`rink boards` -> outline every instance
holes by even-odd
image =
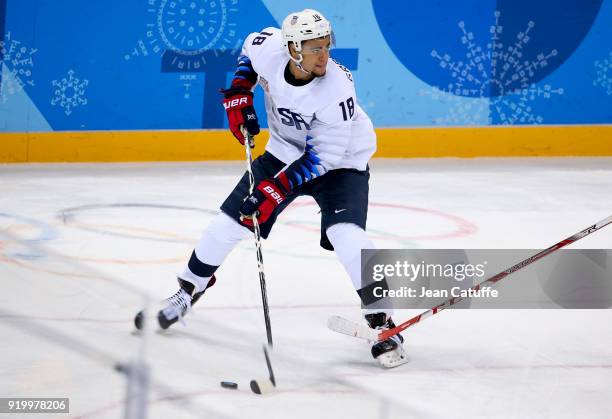
[[[237,146],[228,130],[167,130],[163,131],[85,131],[63,132],[21,132],[0,134],[0,162],[113,162],[168,161],[239,160],[244,157],[242,148]],[[375,157],[396,158],[427,157],[487,157],[570,156],[612,156],[612,125],[548,125],[542,126],[423,128],[377,128],[378,148]],[[268,131],[264,129],[259,138],[256,154],[261,153],[268,137]]]

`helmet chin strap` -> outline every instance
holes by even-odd
[[[313,75],[311,71],[306,70],[301,64],[303,60],[303,57],[301,53],[299,52],[297,52],[299,56],[299,59],[295,59],[289,52],[289,56],[290,58],[296,65],[296,67],[304,73],[308,75]]]

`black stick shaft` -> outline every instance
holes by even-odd
[[[261,237],[259,225],[256,215],[253,215],[253,227],[259,276],[265,325],[268,345],[272,347],[273,343],[271,326],[267,296],[265,276],[263,259],[261,247]],[[245,144],[247,168],[250,184],[249,193],[253,193],[255,186],[255,181],[252,169],[252,160],[251,147],[253,144],[253,137],[248,133],[244,127],[240,127],[245,139]],[[266,353],[266,359],[268,359],[267,352]]]

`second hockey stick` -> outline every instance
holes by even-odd
[[[252,217],[257,259],[263,308],[268,345],[272,348],[273,344],[271,326],[267,296],[263,259],[261,247],[261,237],[259,225],[257,218],[257,213]],[[246,152],[246,165],[250,183],[249,190],[249,194],[253,193],[255,186],[255,181],[252,169],[252,157],[251,148],[253,145],[254,139],[242,125],[241,127],[241,131],[245,139],[244,143]]]
[[[328,319],[328,327],[332,330],[341,333],[371,341],[384,341],[423,320],[440,312],[465,299],[464,297],[454,297],[404,322],[393,328],[381,331],[369,328],[368,326],[357,323],[339,316],[333,316]],[[470,288],[470,290],[476,291],[488,284],[492,285],[513,273],[554,252],[591,234],[596,231],[612,223],[612,215],[593,225],[561,241],[546,249],[483,281]]]

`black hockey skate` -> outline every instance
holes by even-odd
[[[371,349],[372,356],[380,362],[383,367],[392,368],[408,362],[408,358],[403,346],[404,338],[400,333],[384,341],[375,343]],[[379,330],[386,330],[396,327],[390,316],[388,319],[385,312],[366,314],[365,318],[371,328]]]
[[[180,289],[172,296],[164,300],[161,304],[166,304],[159,311],[157,315],[158,323],[160,328],[165,330],[175,323],[183,318],[191,309],[193,305],[197,302],[207,289],[214,285],[217,278],[213,275],[209,281],[207,287],[201,292],[195,293],[193,284],[178,277]],[[134,322],[135,326],[138,330],[142,330],[144,321],[144,312],[140,311],[134,318]]]

